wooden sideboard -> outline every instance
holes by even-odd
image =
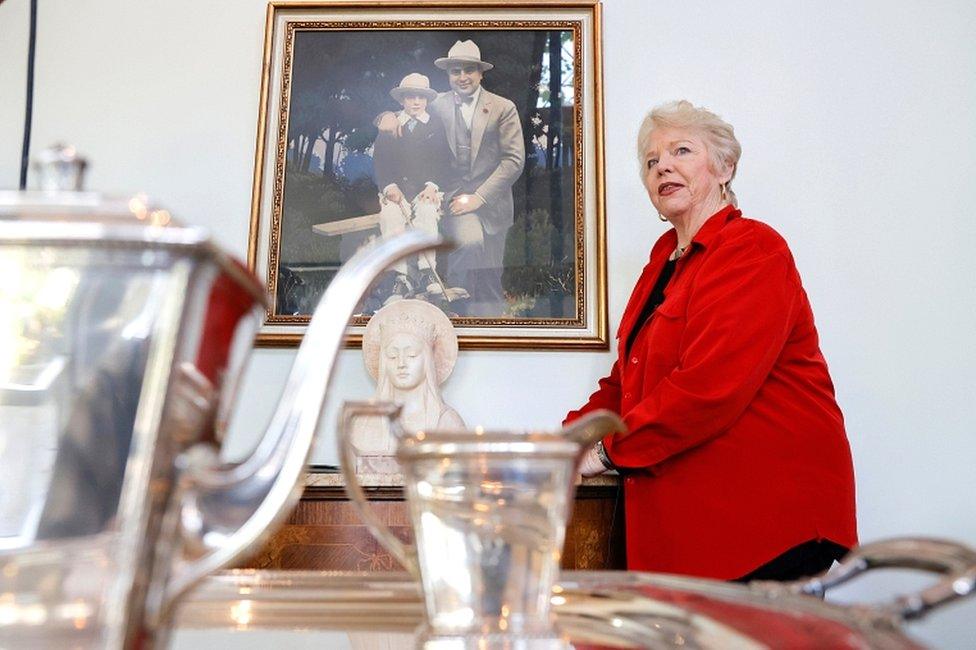
[[[350,571],[402,571],[401,566],[371,535],[347,497],[341,475],[311,473],[300,502],[283,528],[273,535],[263,550],[243,564],[241,568]],[[625,569],[622,502],[617,476],[603,476],[585,480],[577,489],[573,513],[568,525],[562,561],[563,569]],[[363,477],[364,490],[376,512],[395,534],[405,541],[412,539],[412,531],[399,477]]]

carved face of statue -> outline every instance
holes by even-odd
[[[385,366],[391,383],[397,390],[410,390],[420,385],[425,380],[424,345],[422,340],[415,335],[405,332],[399,332],[391,336],[383,348],[382,353],[385,357]]]
[[[420,378],[433,388],[440,386],[450,374],[456,362],[458,346],[451,322],[441,309],[427,302],[413,299],[405,299],[390,303],[375,313],[370,319],[363,337],[363,357],[367,370],[381,391],[391,389],[400,390],[410,372],[405,368],[397,373],[397,347],[404,348],[402,335],[406,335],[419,353],[414,359],[418,359]],[[382,399],[390,399],[389,395],[384,393],[376,395]],[[394,379],[396,374],[401,374],[404,380]]]

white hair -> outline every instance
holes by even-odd
[[[700,134],[705,142],[713,170],[717,171],[727,165],[732,169],[731,177],[726,184],[726,190],[731,204],[737,206],[737,199],[731,187],[731,182],[735,175],[741,154],[741,146],[735,136],[733,127],[714,113],[702,107],[696,107],[687,100],[679,100],[656,106],[645,117],[640,127],[637,138],[637,152],[640,174],[643,183],[646,177],[646,152],[650,145],[651,135],[656,128],[678,128],[694,130]]]

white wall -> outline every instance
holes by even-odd
[[[638,123],[649,106],[681,96],[709,107],[733,123],[745,150],[735,187],[746,214],[770,223],[790,241],[811,298],[855,454],[861,536],[865,540],[918,532],[976,542],[973,465],[976,460],[976,347],[970,341],[976,322],[976,224],[976,45],[976,5],[966,0],[931,2],[829,1],[805,4],[755,0],[674,3],[608,0],[605,9],[605,84],[611,321],[613,327],[652,242],[662,230],[635,174],[632,145]],[[90,187],[106,190],[144,190],[164,200],[183,219],[212,227],[217,241],[243,257],[246,250],[265,6],[260,0],[149,3],[118,0],[41,2],[35,104],[34,151],[60,138],[75,144],[93,160]],[[567,409],[579,403],[610,364],[609,354],[465,352],[445,393],[471,424],[553,426]],[[0,14],[0,188],[18,183],[28,0],[6,0]],[[242,409],[232,432],[233,453],[244,453],[278,394],[293,353],[259,349],[245,381]],[[938,618],[921,632],[949,648],[968,644],[966,620],[976,609],[969,603]],[[343,353],[335,396],[365,396],[372,390],[356,350]],[[316,459],[334,463],[329,414]]]

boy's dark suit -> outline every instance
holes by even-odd
[[[399,187],[407,201],[411,203],[427,182],[433,182],[443,190],[443,184],[450,167],[450,150],[447,143],[445,127],[435,115],[429,114],[430,118],[426,124],[416,119],[413,129],[409,128],[409,122],[403,125],[401,137],[396,137],[380,132],[374,143],[373,161],[377,185],[381,192],[393,182]]]

